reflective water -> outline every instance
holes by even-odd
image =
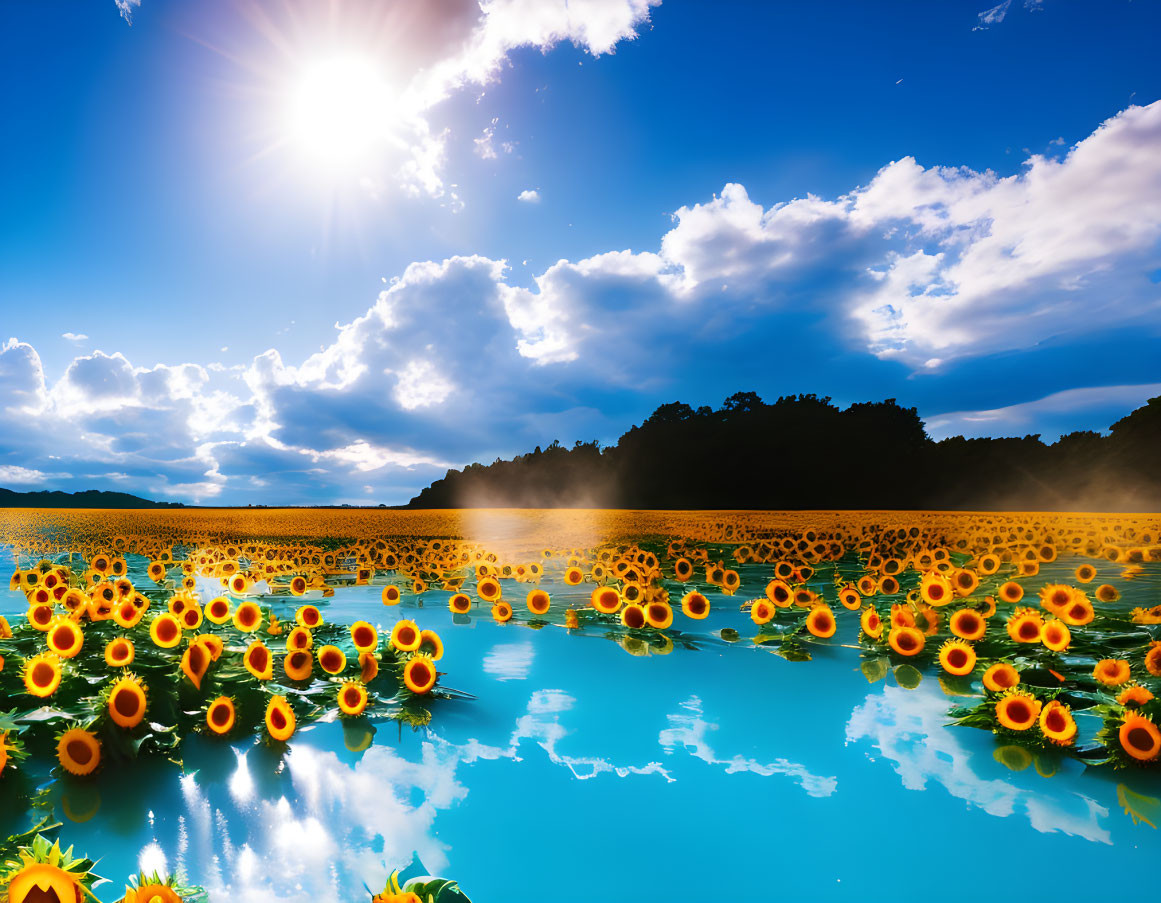
[[[442,591],[384,609],[377,587],[349,587],[318,603],[330,621],[415,619],[445,636],[445,682],[478,698],[438,703],[430,729],[322,723],[301,730],[284,760],[252,741],[230,745],[192,736],[185,745],[184,770],[164,761],[142,761],[129,772],[107,769],[97,782],[51,780],[22,786],[40,812],[53,811],[66,822],[61,837],[99,862],[97,872],[117,877],[165,862],[209,889],[212,900],[364,900],[364,883],[378,891],[387,871],[419,857],[426,872],[457,878],[474,900],[922,899],[934,892],[947,899],[1097,898],[1111,886],[1141,890],[1154,885],[1161,844],[1161,776],[1143,771],[1086,771],[1078,761],[1000,748],[988,732],[946,725],[949,698],[933,675],[907,690],[891,675],[869,684],[854,650],[857,617],[841,610],[835,639],[812,647],[813,661],[794,663],[747,642],[723,643],[716,631],[739,624],[736,601],[722,603],[699,628],[695,650],[678,643],[668,654],[633,655],[612,639],[471,617],[454,624]],[[5,783],[0,829],[12,831],[33,821],[18,780]],[[27,605],[22,595],[0,590],[0,614],[19,615]],[[568,591],[548,581],[554,600]]]

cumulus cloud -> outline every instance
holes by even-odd
[[[88,338],[87,334],[83,334],[68,332],[64,332],[61,337],[68,341],[78,343],[87,340]]]
[[[16,465],[0,465],[0,484],[20,484],[39,485],[44,481],[47,475],[41,471]]]
[[[842,373],[891,373],[896,385],[933,384],[1019,349],[1025,356],[1110,334],[1147,337],[1161,331],[1158,241],[1161,229],[1161,102],[1115,115],[1057,160],[1033,155],[1014,175],[923,165],[910,157],[887,164],[867,183],[833,199],[810,196],[764,205],[735,183],[710,199],[680,207],[654,250],[611,250],[578,260],[561,259],[524,284],[512,280],[506,262],[476,255],[412,263],[314,355],[293,361],[271,347],[241,369],[191,363],[140,368],[119,352],[79,354],[55,380],[48,380],[34,347],[12,338],[0,347],[0,463],[38,472],[55,488],[66,474],[120,474],[123,486],[166,497],[286,501],[404,501],[450,466],[512,454],[549,441],[614,436],[656,404],[719,380],[729,394],[765,373],[766,383],[802,372],[816,385],[829,362],[840,357]],[[1131,375],[1110,358],[1094,380],[1058,354],[1033,386],[1005,385],[1003,394],[928,418],[933,435],[1040,432],[1105,426],[1158,390],[1156,372],[1138,367]],[[590,34],[598,49],[619,32],[614,22]],[[860,401],[870,389],[850,388]]]
[[[541,196],[538,190],[534,189],[525,189],[517,196],[517,200],[522,202],[535,204],[540,202]]]

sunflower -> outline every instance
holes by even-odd
[[[807,630],[814,636],[820,638],[830,638],[835,634],[837,626],[833,612],[825,603],[819,603],[812,608],[806,619]]]
[[[1132,683],[1124,686],[1117,698],[1117,703],[1122,706],[1140,706],[1145,704],[1154,699],[1154,694],[1147,688],[1138,684]]]
[[[275,741],[284,742],[288,741],[295,731],[296,725],[296,715],[284,696],[274,695],[270,699],[265,712],[265,726],[270,737]]]
[[[230,600],[225,598],[223,594],[215,599],[210,599],[209,603],[205,608],[205,616],[207,616],[211,623],[222,624],[230,620]]]
[[[143,720],[147,705],[145,689],[139,679],[132,675],[127,674],[116,681],[108,691],[106,707],[110,717],[117,726],[129,729],[135,728]]]
[[[839,601],[847,610],[856,611],[862,606],[862,596],[856,586],[852,584],[848,584],[839,591],[838,596]]]
[[[1151,719],[1133,710],[1127,710],[1118,732],[1118,740],[1123,751],[1137,761],[1150,762],[1157,760],[1161,753],[1161,731]]]
[[[692,619],[699,620],[703,620],[709,615],[710,609],[710,604],[707,598],[701,593],[695,590],[683,595],[681,602],[681,607],[684,615]]]
[[[967,569],[959,569],[954,572],[951,582],[958,597],[966,597],[971,595],[978,588],[979,582],[979,577],[974,571]]]
[[[471,608],[471,600],[469,596],[462,592],[456,592],[449,598],[448,607],[451,612],[457,614],[467,614]]]
[[[85,899],[87,889],[81,881],[87,877],[83,861],[75,864],[71,857],[71,848],[63,853],[55,842],[50,849],[36,849],[39,841],[47,848],[47,843],[39,834],[30,848],[21,849],[19,862],[9,862],[15,869],[7,874],[6,898],[11,903],[32,903],[36,901],[59,901],[63,903],[80,903]]]
[[[30,624],[35,628],[43,632],[47,631],[55,618],[55,612],[53,604],[46,602],[31,605],[27,613],[27,618]]]
[[[891,608],[890,617],[891,627],[916,627],[916,621],[914,612],[909,605],[897,603],[893,603]]]
[[[909,657],[915,656],[922,652],[925,644],[925,636],[923,632],[912,626],[895,626],[889,631],[888,642],[892,649],[898,654]]]
[[[1117,601],[1120,597],[1120,593],[1116,588],[1109,584],[1102,584],[1096,589],[1095,594],[1096,598],[1103,603],[1109,604]]]
[[[14,732],[6,731],[0,731],[0,778],[9,764],[14,764],[19,759],[23,757],[23,749]]]
[[[395,624],[390,634],[390,645],[399,651],[411,652],[418,649],[421,641],[419,628],[412,620],[402,619]]]
[[[1047,648],[1055,652],[1062,652],[1068,649],[1071,642],[1071,633],[1066,623],[1058,619],[1050,619],[1044,622],[1041,632],[1041,642]]]
[[[599,612],[612,615],[618,611],[622,603],[621,596],[615,588],[607,586],[597,586],[592,592],[590,598],[590,605]]]
[[[1041,711],[1039,718],[1040,729],[1045,738],[1054,744],[1061,746],[1072,746],[1077,733],[1077,726],[1068,706],[1053,699],[1045,705]]]
[[[1095,617],[1095,611],[1093,605],[1083,594],[1078,592],[1074,597],[1073,601],[1060,610],[1057,616],[1071,626],[1083,626],[1092,622]]]
[[[1039,573],[1040,567],[1040,562],[1035,560],[1023,560],[1018,563],[1017,571],[1020,576],[1035,576]]]
[[[938,632],[940,628],[942,617],[939,611],[928,605],[922,604],[916,613],[916,622],[915,626],[923,630],[926,636],[931,636]]]
[[[126,667],[133,662],[135,654],[134,644],[127,637],[120,637],[112,639],[106,644],[104,655],[106,663],[110,668]]]
[[[381,600],[383,605],[390,606],[398,604],[401,600],[401,590],[397,585],[391,584],[386,584],[381,591]]]
[[[753,602],[750,607],[750,616],[754,623],[760,626],[768,623],[775,617],[777,609],[768,599],[758,599]]]
[[[882,621],[876,609],[872,605],[868,605],[863,609],[860,619],[860,626],[863,633],[868,637],[872,639],[877,639],[882,635],[883,625]]]
[[[341,713],[346,716],[355,717],[363,714],[368,704],[368,694],[366,689],[360,682],[348,681],[341,685],[337,695],[337,702]]]
[[[1096,568],[1090,564],[1082,564],[1076,568],[1075,577],[1078,582],[1086,584],[1091,582],[1095,577],[1097,573]]]
[[[179,619],[184,629],[191,630],[199,628],[203,621],[203,613],[200,606],[195,603],[187,607],[180,615]]]
[[[874,577],[870,575],[863,575],[857,582],[856,586],[861,594],[865,597],[874,595],[878,589],[878,583]]]
[[[646,621],[649,627],[660,630],[668,629],[673,623],[673,612],[671,607],[668,603],[661,601],[651,601],[645,607]]]
[[[977,569],[979,573],[988,576],[996,573],[999,569],[1001,565],[1001,559],[996,555],[991,553],[987,553],[977,558]]]
[[[376,654],[367,652],[369,653],[361,653],[358,658],[360,669],[360,681],[364,684],[369,684],[378,676],[379,670],[379,661]]]
[[[675,576],[678,581],[685,582],[689,580],[692,576],[695,568],[689,559],[683,557],[676,560],[674,566]]]
[[[57,656],[49,651],[32,657],[26,660],[23,670],[23,680],[26,690],[30,695],[42,698],[50,697],[58,689],[62,676],[61,664]]]
[[[84,638],[80,627],[67,617],[56,617],[46,633],[47,644],[50,650],[60,658],[69,659],[74,658],[81,650]]]
[[[503,600],[497,600],[491,607],[491,613],[494,620],[500,623],[505,623],[513,617],[513,611],[510,604]]]
[[[1144,659],[1144,662],[1147,672],[1153,676],[1161,676],[1161,641],[1153,641],[1150,645]]]
[[[1007,622],[1007,631],[1010,638],[1017,643],[1039,643],[1043,624],[1040,614],[1036,610],[1028,608],[1021,608],[1016,610]]]
[[[628,604],[620,611],[620,618],[622,625],[629,629],[638,630],[643,629],[646,624],[645,606],[638,604]]]
[[[101,745],[95,734],[81,728],[73,728],[61,733],[56,748],[58,762],[63,769],[72,775],[85,776],[93,773],[100,764],[101,758]]]
[[[792,603],[794,594],[790,586],[783,579],[774,579],[769,582],[765,589],[765,595],[776,607],[781,608],[789,607]]]
[[[955,676],[963,676],[969,674],[974,670],[977,658],[973,647],[963,639],[955,638],[946,641],[941,647],[938,654],[940,664],[944,671]]]
[[[249,600],[243,602],[238,606],[233,615],[233,624],[236,629],[245,633],[251,633],[255,631],[261,626],[262,618],[262,611],[256,602]]]
[[[236,712],[234,702],[228,696],[220,696],[212,701],[207,708],[206,715],[206,724],[210,731],[216,735],[223,736],[229,733],[236,724]]]
[[[893,576],[888,575],[881,578],[878,584],[878,592],[884,595],[894,595],[900,591],[900,585],[898,580]]]
[[[307,629],[297,625],[287,636],[285,642],[285,646],[288,651],[309,650],[313,648],[313,634]]]
[[[202,681],[208,670],[211,659],[209,652],[202,643],[192,642],[184,652],[180,664],[181,670],[194,686],[195,688],[200,690]]]
[[[305,605],[300,607],[296,610],[295,617],[296,623],[304,628],[312,630],[322,625],[323,619],[319,610],[315,605]]]
[[[346,657],[342,650],[338,647],[333,645],[325,645],[318,650],[318,661],[321,668],[329,674],[334,675],[341,673],[346,667]]]
[[[478,580],[476,589],[478,597],[485,602],[492,603],[499,600],[502,594],[502,588],[500,582],[496,577],[489,575]]]
[[[1073,599],[1075,594],[1072,588],[1066,585],[1049,583],[1041,589],[1039,595],[1041,607],[1055,614],[1067,606]]]
[[[247,648],[244,654],[243,663],[246,669],[257,679],[263,681],[271,679],[273,675],[273,661],[269,650],[261,640],[255,640]]]
[[[413,655],[407,662],[403,672],[404,684],[411,692],[421,695],[427,694],[434,687],[437,677],[436,669],[430,657],[422,654]]]
[[[526,598],[526,606],[531,613],[538,615],[544,615],[549,611],[550,605],[550,596],[545,590],[539,589],[533,589],[528,594]]]
[[[1008,730],[1017,731],[1026,731],[1036,723],[1041,711],[1041,703],[1031,694],[1010,688],[998,701],[995,706],[996,717],[1001,725]]]
[[[112,618],[118,626],[128,630],[134,628],[142,619],[149,605],[148,600],[144,600],[144,604],[139,606],[134,599],[127,599],[119,602],[113,609]]]
[[[314,658],[311,652],[300,650],[288,653],[283,657],[283,672],[291,681],[304,681],[309,679],[313,671]]]
[[[942,606],[952,602],[954,594],[951,582],[942,574],[936,571],[929,571],[922,576],[919,588],[921,596],[924,602],[932,606]]]
[[[953,612],[949,620],[949,629],[956,636],[964,640],[977,641],[983,638],[987,629],[987,622],[976,610],[969,608],[964,608]]]
[[[366,621],[357,621],[350,626],[350,634],[356,650],[361,653],[375,650],[378,645],[378,633],[375,627]]]
[[[160,882],[160,876],[155,873],[150,881],[141,875],[136,888],[131,887],[127,888],[121,903],[183,903],[182,898],[170,883]]]
[[[1008,581],[1001,585],[997,591],[997,594],[1003,602],[1014,604],[1022,600],[1024,594],[1024,590],[1022,586],[1014,581]]]
[[[1093,678],[1107,687],[1117,687],[1127,682],[1130,678],[1130,663],[1121,659],[1103,659],[1096,664],[1093,671]]]
[[[1002,692],[1017,686],[1020,681],[1020,675],[1016,668],[1007,662],[998,662],[987,669],[982,678],[985,687],[992,692]]]

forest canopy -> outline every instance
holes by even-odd
[[[557,442],[512,459],[451,470],[409,502],[412,508],[487,507],[600,507],[657,509],[867,509],[1122,511],[1161,511],[1161,396],[1111,425],[1107,436],[1094,431],[1073,432],[1048,445],[1037,434],[1016,438],[930,438],[916,409],[900,407],[893,398],[841,407],[816,394],[784,396],[769,404],[752,392],[738,392],[716,409],[675,402],[661,405],[645,420],[604,449],[595,440],[566,447]]]

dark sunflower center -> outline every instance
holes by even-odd
[[[78,765],[83,766],[88,764],[93,759],[93,751],[87,743],[79,740],[72,740],[66,746],[66,752],[71,760]]]

